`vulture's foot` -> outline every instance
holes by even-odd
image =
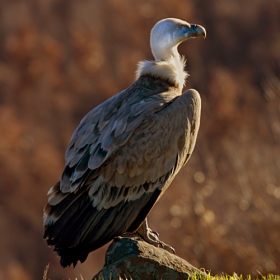
[[[156,247],[162,248],[173,254],[175,254],[175,252],[174,248],[170,246],[159,240],[159,234],[148,227],[147,219],[145,219],[143,223],[141,225],[137,230],[136,233],[140,235],[146,242],[155,246]]]

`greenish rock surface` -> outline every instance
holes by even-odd
[[[194,274],[200,274],[202,279],[206,274],[193,266],[183,259],[165,250],[149,244],[137,237],[121,237],[115,239],[106,252],[105,264],[103,268],[97,275],[93,277],[93,280],[101,279],[110,280],[130,279],[137,280],[176,280],[187,279]]]

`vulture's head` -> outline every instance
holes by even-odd
[[[156,60],[165,60],[169,58],[173,55],[177,55],[178,54],[177,50],[177,46],[184,41],[190,38],[202,37],[206,38],[206,31],[201,25],[191,24],[185,21],[179,19],[173,18],[168,18],[160,21],[156,23],[151,32],[150,40],[152,52]]]

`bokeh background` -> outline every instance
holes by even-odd
[[[280,66],[280,0],[178,0],[174,1],[156,0],[106,0],[102,1],[86,0],[0,0],[0,224],[0,279],[21,280],[41,279],[46,265],[50,262],[49,279],[73,279],[81,274],[86,279],[90,279],[103,265],[106,246],[92,253],[85,263],[74,268],[62,269],[54,252],[43,242],[42,212],[48,189],[59,180],[64,164],[64,153],[72,133],[82,117],[93,107],[131,84],[135,79],[134,74],[138,60],[153,59],[149,47],[149,31],[158,20],[167,17],[176,17],[206,26],[207,40],[191,40],[181,45],[179,50],[188,60],[187,69],[190,74],[186,87],[195,87],[202,95],[202,120],[196,148],[191,159],[149,216],[150,226],[160,233],[161,239],[175,248],[178,255],[184,258],[197,267],[211,270],[213,274],[223,273],[254,274],[280,273]]]

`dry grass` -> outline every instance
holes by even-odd
[[[192,280],[280,280],[280,275],[277,275],[269,274],[265,276],[260,274],[255,277],[250,276],[252,275],[245,276],[241,275],[237,275],[235,272],[233,275],[228,275],[224,274],[220,275],[216,275],[214,276],[209,273],[203,274],[194,273],[194,275],[187,279]],[[49,267],[49,263],[45,268],[42,280],[50,280],[47,275],[48,273]],[[133,278],[130,274],[130,276],[120,276],[118,280],[133,280]],[[105,279],[101,276],[100,275],[96,278],[91,279],[94,280],[111,280],[111,278],[109,279]],[[80,276],[80,280],[84,280],[82,276]],[[76,277],[75,280],[79,280]]]

